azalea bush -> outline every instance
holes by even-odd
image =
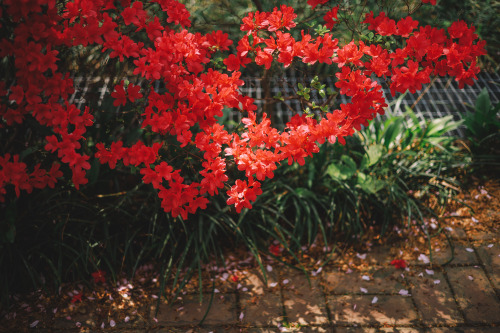
[[[396,20],[379,10],[363,12],[364,6],[356,8],[363,18],[353,27],[348,19],[355,9],[335,1],[307,1],[309,13],[316,13],[317,22],[312,25],[291,7],[283,4],[271,10],[248,12],[240,24],[241,38],[232,41],[224,31],[191,32],[190,14],[182,4],[173,0],[135,1],[81,0],[77,1],[7,0],[0,3],[0,50],[2,78],[0,85],[0,236],[1,267],[13,267],[1,282],[3,286],[23,280],[44,280],[39,275],[56,276],[54,284],[103,269],[115,278],[124,265],[135,269],[144,258],[162,258],[162,278],[187,266],[193,272],[220,251],[220,238],[242,240],[259,260],[258,249],[268,248],[269,237],[280,241],[282,250],[290,239],[300,246],[300,238],[289,228],[279,228],[282,221],[294,222],[275,205],[281,193],[269,189],[279,165],[302,166],[327,143],[345,144],[348,139],[387,107],[380,83],[389,84],[393,94],[417,91],[434,76],[452,75],[461,87],[472,84],[479,70],[476,59],[485,53],[484,43],[464,21],[456,21],[446,30],[421,25],[409,15],[420,7],[434,5],[435,1],[405,1]],[[305,106],[279,131],[270,120],[273,115],[258,111],[254,99],[241,93],[243,71],[250,66],[264,74],[275,68],[305,68],[314,71],[318,65],[329,67],[337,79],[334,89],[328,90],[316,81],[298,88],[296,97]],[[80,109],[70,97],[76,89],[71,70],[77,55],[104,54],[101,66],[113,73],[118,67],[123,73],[101,105],[92,101]],[[232,132],[220,120],[226,112],[241,112],[244,118]],[[324,228],[319,220],[327,215],[311,207],[300,214],[318,217],[318,224],[307,230],[308,243],[314,239],[317,228]],[[335,33],[339,24],[351,29],[353,39],[340,41]],[[336,104],[338,93],[350,97],[350,103]],[[325,98],[323,103],[310,100],[313,91]],[[266,204],[262,210],[251,210],[257,199]],[[22,235],[23,244],[12,244]]]
[[[473,28],[461,21],[455,22],[447,31],[421,26],[409,16],[396,22],[383,13],[367,13],[363,22],[376,38],[339,45],[334,33],[339,7],[334,5],[324,17],[324,29],[316,33],[295,32],[297,15],[292,8],[282,4],[271,12],[251,12],[242,20],[241,31],[245,34],[237,43],[236,54],[226,54],[233,42],[221,31],[193,34],[189,32],[189,14],[181,3],[169,0],[144,2],[83,1],[63,3],[35,0],[17,2],[5,1],[2,6],[2,26],[8,34],[1,41],[1,55],[12,68],[0,86],[3,148],[3,156],[0,160],[0,197],[3,202],[12,189],[17,197],[24,191],[54,186],[66,173],[76,189],[88,182],[89,161],[94,158],[113,169],[119,166],[138,170],[144,183],[153,185],[162,201],[162,208],[174,217],[180,215],[184,218],[200,209],[205,209],[211,197],[227,186],[227,203],[240,212],[260,195],[262,181],[273,177],[275,168],[282,162],[303,164],[305,158],[319,151],[319,143],[342,141],[383,111],[386,104],[380,85],[373,77],[379,77],[389,81],[392,93],[416,92],[435,75],[450,75],[455,77],[461,87],[472,83],[478,72],[477,57],[484,54],[484,42],[478,40]],[[310,113],[297,113],[281,132],[274,129],[266,114],[257,114],[253,99],[238,92],[242,84],[240,69],[252,62],[269,69],[274,62],[286,67],[297,61],[307,64],[324,63],[338,68],[336,87],[339,93],[351,97],[351,102],[334,109],[324,105]],[[133,67],[133,75],[144,80],[142,85],[134,84],[130,78],[117,84],[111,94],[115,106],[135,105],[140,120],[136,124],[144,130],[142,137],[126,146],[120,138],[113,138],[112,142],[95,142],[86,136],[100,110],[79,109],[67,100],[75,87],[60,58],[68,48],[96,45],[111,58]],[[217,122],[224,108],[235,108],[245,113],[242,130],[231,134]],[[25,138],[24,147],[39,148],[26,162],[14,142],[21,140],[19,134],[39,130]],[[217,69],[212,61],[215,55],[223,55],[225,68]],[[160,22],[154,13],[161,10],[167,15],[166,22]],[[229,179],[227,166],[233,163],[238,170]],[[308,1],[312,8],[326,5],[327,1]],[[158,80],[165,89],[160,93],[154,90],[154,85]]]

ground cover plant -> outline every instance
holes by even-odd
[[[444,209],[459,187],[458,174],[469,166],[471,159],[468,154],[454,145],[456,137],[444,135],[456,128],[463,122],[452,121],[451,116],[429,121],[419,121],[410,109],[405,115],[388,117],[385,121],[375,121],[348,139],[345,145],[322,146],[317,158],[310,161],[304,166],[286,167],[278,171],[284,173],[277,181],[269,184],[274,190],[275,183],[281,184],[283,194],[277,195],[276,204],[281,205],[280,212],[294,217],[293,226],[304,225],[303,220],[322,220],[318,213],[308,211],[315,207],[322,207],[322,216],[329,215],[330,232],[343,233],[347,236],[359,236],[371,226],[377,226],[382,235],[389,227],[397,226],[404,227],[404,223],[420,222],[432,215],[439,215]],[[298,229],[297,235],[316,234]],[[264,187],[265,192],[277,194],[277,190],[269,191]],[[435,206],[428,204],[431,196]]]
[[[486,89],[483,89],[479,95],[474,106],[470,106],[471,111],[466,114],[464,118],[464,122],[466,126],[468,142],[467,144],[473,155],[478,168],[496,168],[500,165],[498,146],[500,142],[500,103],[493,105]]]
[[[307,230],[280,228],[280,223],[295,224],[284,210],[269,204],[256,213],[250,209],[258,201],[300,200],[304,195],[314,200],[311,190],[288,189],[297,199],[267,188],[263,192],[264,181],[273,178],[280,164],[304,164],[326,142],[345,144],[347,139],[385,110],[386,102],[375,76],[389,82],[393,94],[418,91],[434,75],[453,75],[461,87],[472,83],[478,72],[477,58],[485,53],[484,43],[464,21],[456,21],[447,30],[420,25],[408,15],[393,20],[383,12],[366,11],[351,33],[369,36],[362,41],[354,38],[341,44],[335,36],[335,25],[353,9],[325,1],[308,1],[311,10],[329,7],[318,25],[303,29],[293,8],[283,4],[267,12],[248,12],[241,24],[242,38],[231,42],[224,32],[190,33],[189,12],[176,0],[140,1],[83,1],[65,2],[33,0],[20,2],[4,1],[1,5],[1,26],[5,37],[0,40],[3,80],[0,85],[1,113],[0,199],[2,203],[2,266],[20,262],[5,278],[5,288],[27,280],[35,285],[55,284],[104,269],[114,276],[125,266],[134,271],[143,258],[161,258],[161,277],[174,276],[172,284],[182,289],[181,267],[192,273],[200,270],[200,263],[221,254],[219,240],[234,237],[252,249],[259,259],[258,248],[267,247],[269,237],[278,241],[279,249],[300,247],[303,236],[309,243],[324,225],[318,222],[329,213],[323,214],[305,206],[299,216],[317,220]],[[257,113],[253,99],[240,93],[242,67],[249,66],[269,71],[274,66],[297,66],[328,65],[334,69],[337,90],[325,90],[315,82],[298,88],[297,96],[305,105],[281,131],[274,129],[267,113]],[[81,110],[68,100],[74,89],[65,57],[88,50],[105,53],[111,65],[119,64],[127,76],[115,84],[109,98],[113,110],[85,107]],[[401,168],[411,168],[395,155],[397,138],[387,135],[353,157],[343,157],[328,166],[327,174],[335,186],[345,187],[355,180],[352,196],[365,195],[364,212],[372,210],[382,185],[368,170],[377,170],[379,155],[389,156]],[[220,122],[224,109],[236,109],[246,116],[231,134]],[[310,90],[316,90],[328,101],[320,105],[310,102]],[[351,102],[334,108],[332,102],[339,93],[351,97]],[[406,2],[402,12],[408,14],[422,5],[420,1]],[[262,223],[252,224],[251,214],[260,214]],[[20,234],[33,242],[16,245]],[[39,202],[29,200],[29,194],[40,197]],[[308,179],[317,182],[314,172]],[[440,144],[435,137],[430,146]],[[139,226],[134,221],[146,222]]]

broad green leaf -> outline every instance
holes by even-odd
[[[362,167],[369,167],[375,164],[379,161],[386,151],[386,147],[380,144],[376,144],[368,147],[361,163]]]
[[[21,161],[26,157],[33,153],[34,152],[38,150],[37,148],[33,147],[28,147],[28,148],[24,150],[19,154],[19,158]]]
[[[450,130],[457,127],[455,124],[455,121],[453,121],[453,116],[450,115],[442,118],[431,120],[427,125],[427,130],[425,133],[425,137],[441,136]]]
[[[359,174],[358,175],[358,186],[364,191],[371,194],[375,194],[385,187],[385,183],[382,181],[370,175],[366,175],[361,173]]]
[[[402,117],[393,117],[394,121],[386,126],[385,128],[385,132],[383,140],[383,143],[386,148],[389,149],[391,144],[392,144],[396,143],[394,142],[398,136],[403,136],[405,131],[404,124],[404,118]]]
[[[410,118],[407,126],[414,134],[418,135],[422,132],[422,128],[420,120],[418,119],[416,115],[413,111],[409,106],[406,106],[406,111],[404,115],[406,117]]]
[[[326,172],[332,179],[339,180],[345,180],[353,176],[357,169],[355,161],[350,157],[346,155],[343,155],[338,163],[334,163],[329,165]]]
[[[488,92],[486,88],[483,88],[483,89],[478,96],[475,105],[475,111],[483,114],[487,114],[491,109],[492,107],[490,99]]]

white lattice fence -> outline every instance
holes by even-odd
[[[461,119],[466,111],[474,111],[470,106],[474,105],[477,97],[484,87],[488,90],[492,103],[496,105],[500,100],[500,75],[496,73],[481,73],[473,86],[467,86],[463,89],[459,89],[457,84],[452,78],[436,78],[431,83],[415,94],[408,93],[404,95],[398,94],[393,98],[386,83],[382,83],[383,89],[389,105],[385,114],[400,114],[406,111],[406,106],[411,107],[420,119],[434,119],[443,117],[451,114],[457,120]],[[264,93],[261,78],[251,77],[243,77],[245,84],[241,89],[242,93],[254,98],[256,104],[261,112],[266,96],[272,98],[280,93],[283,97],[295,95],[299,82],[309,85],[310,80],[294,77],[288,77],[272,78],[270,83],[271,91],[269,95]],[[92,101],[100,107],[107,93],[113,90],[115,82],[108,78],[93,78],[75,77],[75,93],[70,97],[70,102],[75,103],[80,108]],[[296,113],[302,113],[302,108],[298,99],[291,99],[284,102],[271,100],[274,125],[281,128]],[[231,114],[231,121],[240,122],[242,114],[236,111]],[[349,98],[340,94],[337,99],[337,106],[341,103],[349,103]],[[312,92],[311,99],[321,105],[322,99],[316,92]],[[329,87],[334,87],[335,82],[331,77],[323,82]],[[463,136],[465,131],[461,127],[456,134]],[[161,91],[161,87],[157,84],[156,89]],[[117,107],[114,112],[119,112],[121,108]]]

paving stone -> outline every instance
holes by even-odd
[[[36,327],[32,328],[28,328],[29,326],[21,328],[18,327],[14,329],[16,330],[12,330],[4,329],[6,328],[0,326],[0,332],[6,332],[10,333],[13,332],[19,333],[23,332],[36,333],[51,333],[52,331],[51,329],[45,328],[38,328]],[[75,331],[71,331],[74,332],[78,332],[77,330]]]
[[[257,269],[250,270],[249,272],[242,277],[240,291],[243,287],[247,289],[247,291],[243,290],[243,292],[253,296],[262,295],[270,289],[279,289],[278,280],[278,276],[277,271],[274,267],[271,272],[266,271],[267,285],[261,270]]]
[[[477,231],[469,232],[469,236],[472,240],[481,241],[493,241],[493,240],[497,241],[499,236],[499,234],[491,231],[485,231],[479,230],[481,231]]]
[[[154,330],[147,331],[150,333],[211,333],[209,332],[216,333],[241,333],[240,329],[236,327],[215,327],[206,326],[202,327],[172,327]],[[127,331],[123,333],[128,333]]]
[[[400,289],[405,289],[404,280],[401,276],[403,271],[390,267],[378,267],[365,272],[357,271],[353,271],[352,273],[338,272],[325,272],[324,275],[325,284],[324,285],[326,292],[332,294],[362,293],[361,288],[365,288],[368,293],[398,293]],[[369,278],[369,280],[364,279]]]
[[[379,295],[377,303],[372,305],[373,295],[345,295],[341,296],[329,296],[327,299],[329,308],[331,312],[332,321],[334,325],[350,325],[354,324],[365,325],[406,325],[418,323],[418,316],[415,310],[410,297],[395,295]]]
[[[149,318],[149,310],[152,305],[144,305],[135,309],[135,311],[130,309],[126,311],[128,312],[123,311],[118,314],[113,318],[116,324],[115,329],[130,329],[143,328],[147,326]],[[127,322],[125,322],[125,317],[128,316],[129,318]],[[105,324],[109,327],[109,322]],[[97,324],[100,326],[100,323]]]
[[[128,333],[142,333],[146,332],[145,329],[122,329],[118,330],[115,328],[116,329],[112,329],[108,330],[111,332]],[[81,333],[99,333],[106,332],[100,329],[96,329],[98,330],[81,330],[76,332]],[[59,333],[56,331],[52,332],[55,333]],[[151,331],[147,331],[147,332],[153,332]],[[65,330],[64,333],[67,333]]]
[[[295,326],[291,326],[275,328],[256,328],[242,329],[241,332],[246,333],[289,333],[287,332],[294,333],[333,333],[333,329],[329,327],[314,327],[308,326],[310,327]]]
[[[500,290],[500,244],[496,243],[491,243],[492,247],[490,244],[485,244],[478,247],[477,250],[478,254],[488,273],[494,286],[498,290]]]
[[[314,290],[321,291],[321,285],[319,276],[313,276],[309,273],[308,275],[302,271],[296,269],[288,268],[283,268],[280,272],[280,277],[283,289],[292,290],[297,290],[303,292]],[[322,271],[320,275],[324,272]]]
[[[426,333],[497,333],[500,331],[500,327],[433,327],[435,328],[431,328],[427,329]]]
[[[172,305],[165,303],[161,303],[159,309],[157,319],[157,324],[166,326],[187,325],[196,325],[202,320],[206,313],[210,302],[210,295],[204,295],[202,303],[199,302],[199,295],[185,295],[182,301],[177,301]],[[236,323],[236,303],[235,296],[231,294],[215,294],[214,298],[209,311],[203,323],[207,325],[220,325]],[[150,310],[155,311],[154,307]]]
[[[457,306],[450,288],[443,273],[435,271],[433,275],[429,275],[423,271],[424,276],[409,276],[408,279],[411,285],[412,296],[417,307],[420,312],[423,323],[429,325],[436,325],[464,323],[464,321]],[[440,280],[438,284],[435,283],[436,280]]]
[[[478,262],[474,252],[470,252],[471,249],[474,250],[473,246],[469,244],[464,245],[455,243],[454,245],[453,260],[449,262],[452,256],[452,250],[450,247],[442,249],[438,252],[433,251],[433,263],[435,264],[442,265],[446,263],[453,264],[457,264],[468,265],[466,264],[474,265],[478,264]]]
[[[260,328],[254,327],[256,328],[244,328],[240,331],[243,333],[279,333],[281,332],[279,328]]]
[[[285,299],[284,303],[288,321],[290,323],[298,323],[302,325],[317,324],[328,324],[328,318],[322,294],[313,293],[306,294],[290,291],[284,291],[284,295]]]
[[[295,332],[306,333],[333,333],[333,328],[327,327],[299,327],[301,328],[297,328],[297,329]],[[294,331],[292,328],[291,332],[294,332]]]
[[[485,244],[478,247],[477,251],[480,258],[482,262],[485,266],[490,266],[493,268],[500,268],[500,244],[498,243],[493,243],[489,244]]]
[[[496,221],[496,222],[500,221],[500,211],[499,211],[496,209],[486,209],[481,215],[481,217],[488,220],[489,221]]]
[[[247,294],[242,294],[240,297],[240,303],[243,316],[243,323],[258,326],[267,326],[272,325],[276,326],[283,321],[284,317],[280,294],[278,293],[266,293],[262,295],[254,296]]]
[[[406,327],[384,327],[380,328],[362,327],[337,327],[334,329],[334,333],[375,333],[388,332],[411,333],[423,333],[424,331],[420,329],[416,328]]]
[[[450,236],[454,239],[462,240],[466,240],[467,239],[467,235],[464,229],[460,227],[450,227],[450,228],[446,230],[448,231]]]
[[[383,327],[385,328],[380,328],[375,332],[389,332],[410,333],[421,333],[425,332],[421,329],[410,327]]]
[[[288,269],[282,270],[282,277],[287,283],[283,285],[284,301],[285,309],[287,316],[288,322],[303,325],[308,325],[312,324],[319,325],[328,323],[328,316],[327,316],[323,293],[321,292],[321,288],[318,277],[309,276],[309,280],[302,271]]]
[[[463,312],[467,321],[472,322],[487,323],[493,320],[498,321],[500,310],[500,303],[496,297],[495,293],[482,269],[474,267],[450,267],[446,269],[451,286],[454,292],[459,305]]]
[[[366,257],[361,262],[367,263],[371,265],[389,265],[392,260],[397,256],[397,249],[390,246],[373,246],[369,252],[366,252]]]
[[[51,312],[38,312],[38,310],[34,310],[30,309],[30,311],[23,310],[19,311],[13,311],[17,315],[13,318],[8,319],[4,317],[5,312],[2,313],[2,305],[0,302],[0,332],[23,332],[27,331],[32,332],[48,332],[48,329],[50,329],[52,320]],[[35,327],[31,328],[30,325],[36,321],[38,321]],[[76,327],[73,322],[73,326],[70,328]]]
[[[96,322],[95,318],[93,316],[83,315],[73,315],[70,320],[63,318],[55,318],[53,328],[56,329],[72,329],[78,327],[76,323],[80,323],[80,327],[87,328],[94,328],[101,324]]]

